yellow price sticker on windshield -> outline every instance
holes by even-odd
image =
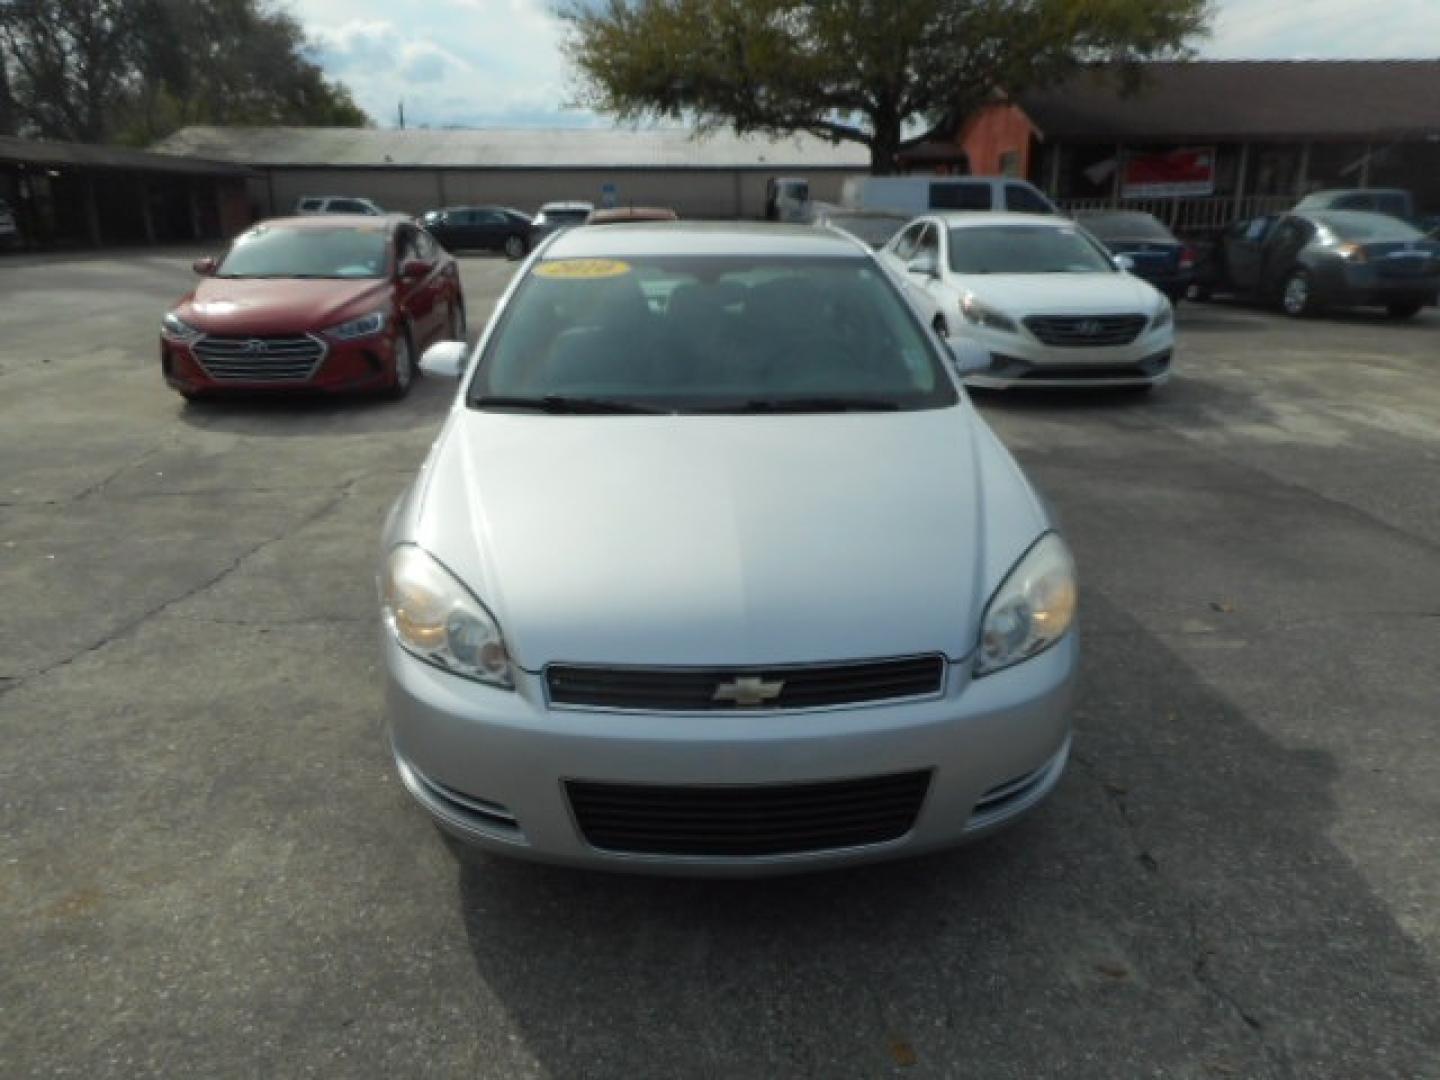
[[[589,280],[619,277],[631,272],[631,265],[622,261],[606,259],[568,259],[543,262],[533,272],[538,276],[555,279]]]

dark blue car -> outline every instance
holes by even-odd
[[[1175,302],[1185,297],[1194,278],[1195,252],[1189,245],[1175,237],[1165,225],[1148,212],[1108,210],[1077,213],[1076,219],[1115,256],[1127,256],[1133,265],[1133,273],[1151,284]]]

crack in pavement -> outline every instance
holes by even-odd
[[[1177,887],[1161,872],[1160,865],[1139,836],[1139,826],[1127,802],[1128,788],[1102,776],[1095,762],[1082,754],[1072,751],[1072,759],[1093,777],[1116,812],[1138,861],[1163,888],[1185,904],[1185,917],[1188,933],[1189,970],[1196,984],[1208,995],[1225,1006],[1227,1010],[1258,1036],[1262,1050],[1273,1065],[1284,1071],[1290,1071],[1280,1049],[1267,1037],[1265,1024],[1243,1005],[1232,991],[1226,988],[1208,965],[1214,951],[1203,945],[1196,902],[1185,900]]]
[[[333,496],[313,511],[292,523],[279,533],[252,546],[235,557],[215,574],[183,592],[146,610],[95,641],[64,658],[24,675],[7,677],[0,687],[0,697],[8,694],[31,682],[64,668],[127,636],[145,623],[170,609],[214,587],[237,571],[249,560],[266,549],[283,541],[302,529],[328,515],[350,496],[359,483],[368,478],[370,474],[361,474],[342,483]]]

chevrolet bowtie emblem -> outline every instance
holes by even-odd
[[[713,700],[719,702],[731,702],[738,706],[758,706],[772,701],[779,697],[785,686],[784,680],[768,681],[758,677],[740,677],[730,682],[720,683],[715,689]]]

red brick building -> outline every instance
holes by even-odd
[[[1440,61],[1197,61],[1145,64],[1139,85],[1127,93],[1115,78],[1093,71],[1057,87],[986,107],[971,117],[956,138],[975,174],[1012,174],[1028,178],[1069,209],[1123,205],[1151,211],[1184,231],[1218,228],[1234,218],[1286,208],[1307,191],[1336,187],[1402,187],[1413,191],[1422,210],[1440,211]]]

